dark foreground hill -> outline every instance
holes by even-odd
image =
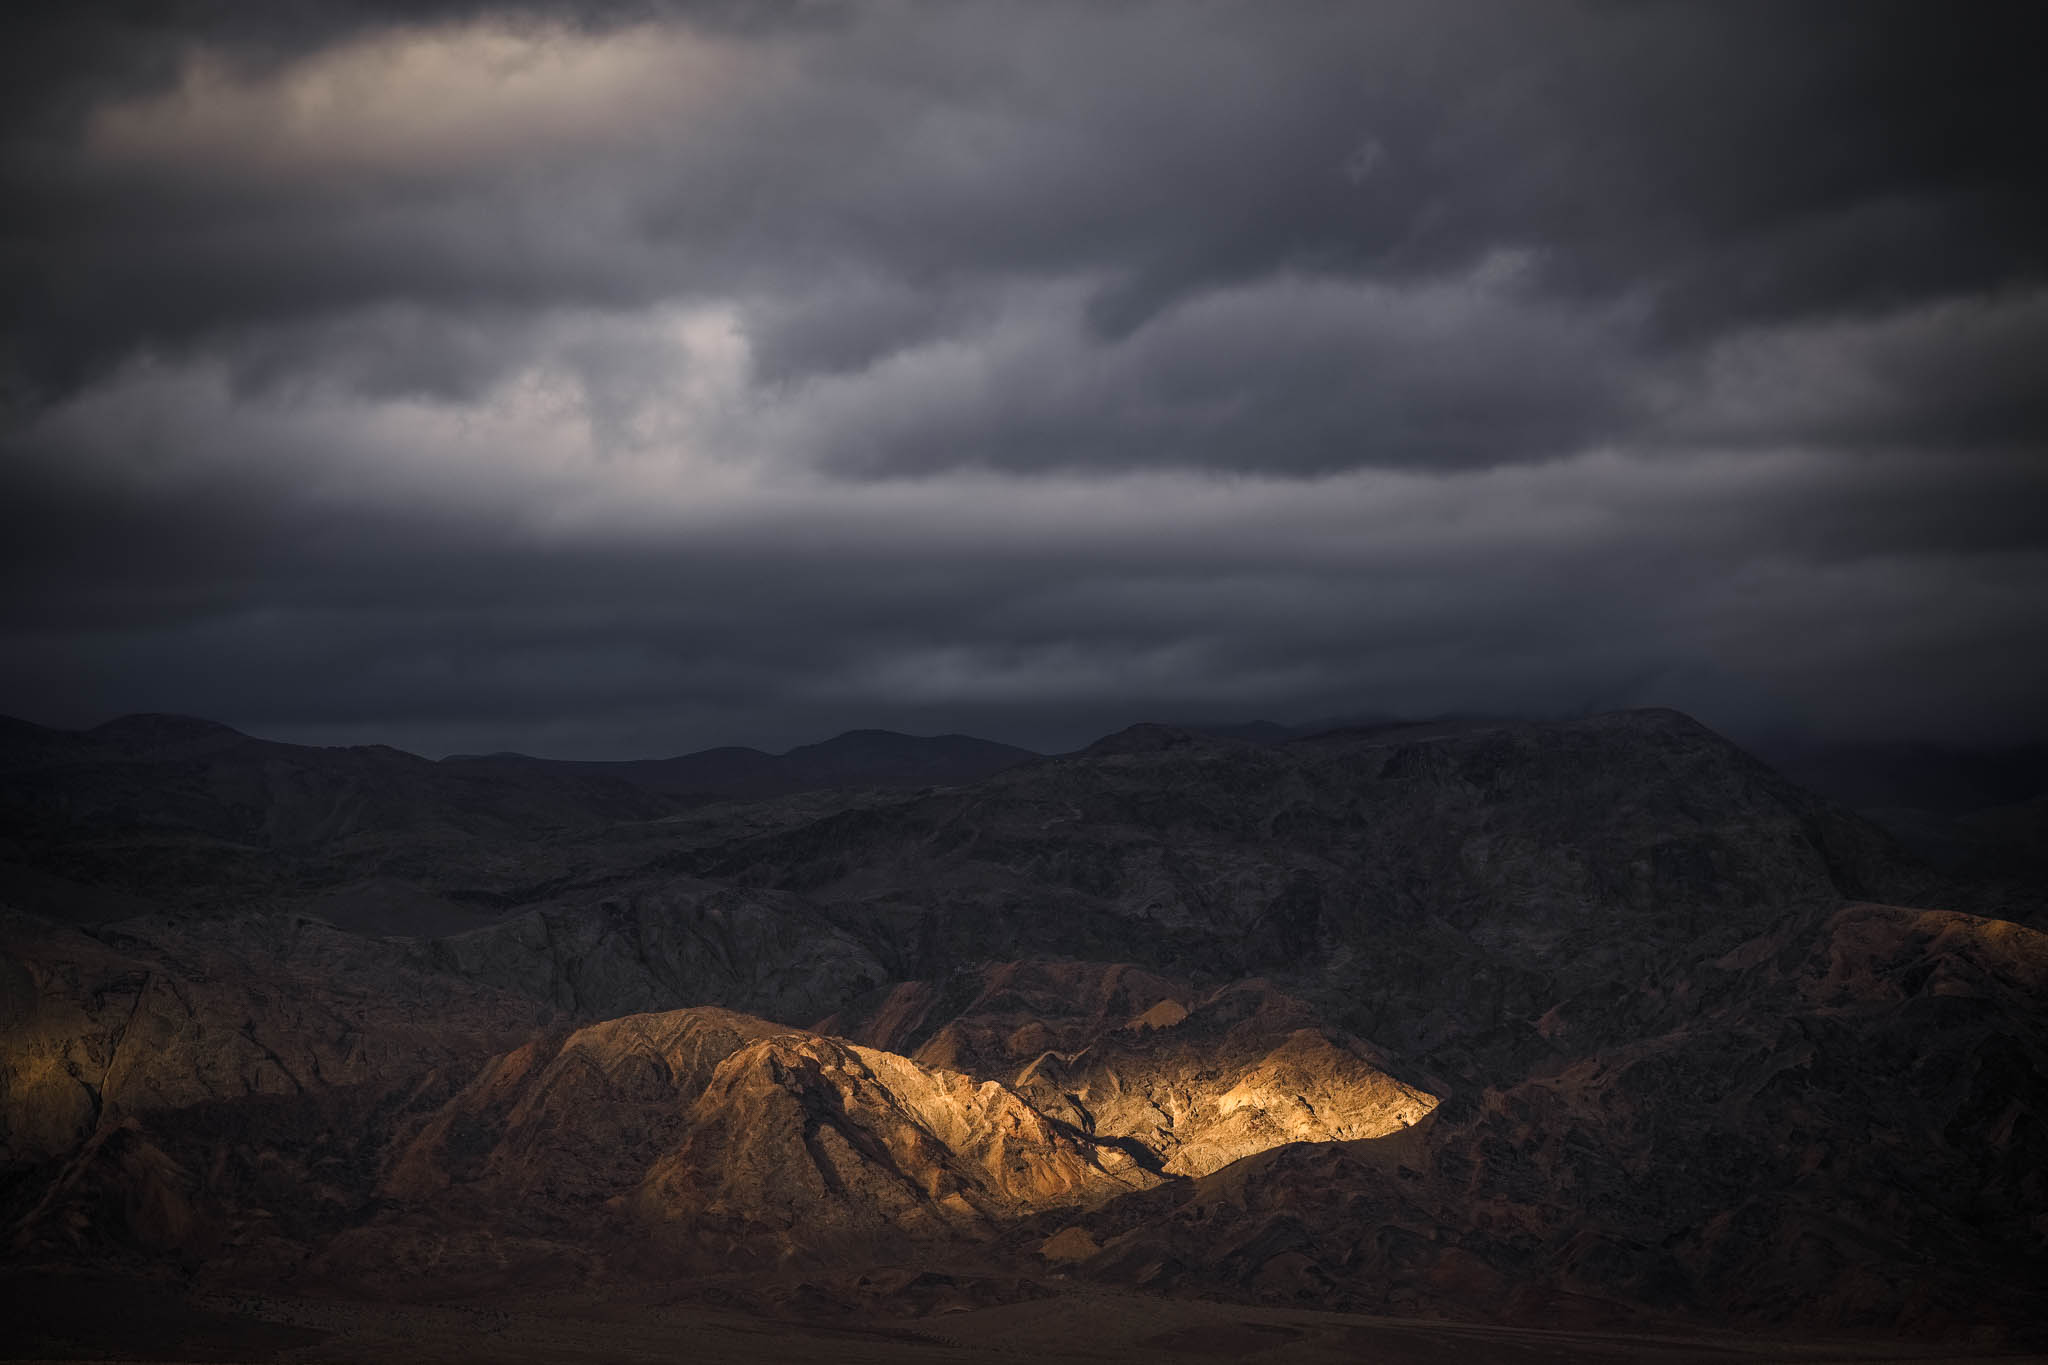
[[[1124,1356],[1347,1342],[1365,1320],[1271,1316],[1341,1311],[1656,1337],[1734,1326],[1784,1344],[1847,1332],[1964,1346],[2043,1341],[2048,1298],[2048,940],[2022,922],[1955,910],[1971,890],[1917,865],[1886,836],[1674,712],[1635,712],[1547,726],[1486,723],[1332,733],[1270,744],[1146,726],[970,783],[681,807],[628,782],[430,763],[385,751],[299,751],[181,722],[96,738],[89,754],[29,729],[11,736],[5,779],[18,884],[105,897],[96,916],[9,911],[0,940],[0,1200],[8,1285],[150,1282],[183,1313],[276,1323],[248,1303],[567,1305],[566,1313],[763,1313],[920,1351],[948,1334],[949,1310],[1021,1315],[1035,1302],[1262,1305],[1210,1339],[1176,1306]],[[1646,1358],[1672,1347],[1529,1338],[1484,1349]],[[46,1342],[91,1349],[95,1321],[44,1312]],[[1475,1339],[1428,1338],[1413,1359],[1457,1358]]]

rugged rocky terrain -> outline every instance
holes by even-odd
[[[1700,1326],[2025,1344],[2048,1325],[2048,947],[2026,895],[1997,891],[2004,918],[1961,912],[1973,889],[1675,712],[1633,712],[1568,723],[1376,727],[1267,743],[1140,726],[1069,757],[1021,762],[958,786],[853,788],[711,803],[584,771],[269,744],[198,722],[142,717],[78,736],[13,725],[0,764],[12,906],[0,924],[0,1202],[9,1285],[87,1274],[147,1278],[169,1294],[296,1294],[435,1305],[547,1294],[767,1311],[845,1325],[1097,1291],[1561,1328]]]
[[[1381,1143],[1284,1147],[1202,1180],[1156,1191],[1077,1218],[1061,1235],[1088,1254],[1081,1268],[1116,1282],[1403,1311],[1453,1294],[1500,1297],[1509,1319],[1605,1321],[1645,1307],[1781,1322],[1951,1328],[1979,1319],[2037,1315],[2048,1208],[2048,1078],[2042,1071],[2048,936],[1964,915],[1855,905],[1788,924],[1677,980],[1642,1038],[1477,1097]],[[1043,1219],[1018,1234],[1028,1240],[1051,1228]]]

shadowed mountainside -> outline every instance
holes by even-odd
[[[1691,720],[1670,712],[1635,712],[1565,724],[1484,727],[1429,735],[1336,732],[1273,748],[1140,726],[1070,758],[1016,768],[968,788],[927,794],[675,855],[666,869],[806,897],[870,944],[892,976],[922,980],[964,963],[1046,955],[1129,962],[1217,981],[1276,972],[1349,1030],[1383,1043],[1447,1082],[1514,1076],[1551,1050],[1532,1022],[1567,998],[1588,1021],[1686,962],[1718,956],[1794,910],[1859,898],[1918,903],[1940,888],[1877,829],[1808,794]]]
[[[1650,1312],[1706,1312],[1759,1321],[1955,1331],[1980,1320],[2039,1321],[2048,1273],[2048,1024],[2048,936],[1999,921],[1871,904],[1795,920],[1678,979],[1638,1039],[1446,1108],[1425,1129],[1374,1142],[1277,1149],[1206,1178],[1123,1199],[1070,1222],[1041,1218],[1016,1233],[1021,1246],[1058,1232],[1075,1273],[1131,1286],[1406,1312],[1454,1298],[1500,1302],[1508,1320],[1594,1323]]]
[[[1974,898],[1979,906],[2002,913],[2039,904],[2048,885],[2048,748],[2030,746],[1978,749],[1923,745],[1797,746],[1771,758],[1792,779],[1858,812],[1897,837],[1912,853],[1955,877],[1983,884]]]

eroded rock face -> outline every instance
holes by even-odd
[[[1002,1222],[1045,1207],[1090,1204],[1159,1182],[1127,1153],[1057,1124],[1001,1084],[923,1067],[897,1056],[809,1035],[784,1035],[754,1043],[728,1058],[692,1111],[684,1141],[654,1165],[629,1205],[639,1217],[658,1224],[730,1236],[738,1246],[786,1256],[841,1249],[857,1239],[985,1234]]]
[[[514,1206],[543,1221],[572,1219],[635,1187],[651,1163],[681,1139],[690,1107],[708,1086],[721,1063],[749,1042],[778,1032],[777,1026],[738,1013],[708,1007],[620,1018],[577,1030],[554,1043],[540,1038],[487,1061],[455,1096],[400,1146],[379,1186],[380,1194],[408,1203],[444,1199],[454,1207],[477,1213]]]
[[[1000,1225],[1042,1208],[1087,1205],[1160,1182],[1140,1161],[1044,1115],[1007,1086],[917,1064],[902,1057],[714,1008],[622,1018],[579,1030],[556,1043],[536,1041],[492,1059],[398,1149],[378,1187],[379,1197],[423,1215],[385,1219],[381,1232],[328,1259],[328,1270],[339,1275],[480,1218],[532,1237],[613,1244],[651,1238],[677,1264],[816,1262],[855,1246],[857,1259],[914,1243],[989,1237]]]
[[[989,967],[982,992],[942,1024],[932,1019],[936,990],[901,987],[865,1021],[867,1035],[915,1036],[912,1018],[928,1032],[913,1055],[920,1061],[1005,1081],[1043,1110],[1085,1132],[1133,1145],[1168,1175],[1203,1175],[1242,1157],[1290,1142],[1343,1141],[1376,1137],[1411,1126],[1437,1106],[1438,1096],[1393,1078],[1379,1049],[1323,1023],[1307,1004],[1258,978],[1204,991],[1134,966],[1032,961]]]
[[[1254,981],[1222,989],[1185,1011],[1155,1008],[1073,1056],[1046,1053],[1020,1077],[1020,1088],[1055,1112],[1069,1104],[1092,1132],[1137,1141],[1158,1155],[1167,1174],[1200,1176],[1249,1155],[1289,1143],[1342,1141],[1382,1136],[1414,1125],[1438,1105],[1438,1097],[1392,1078],[1377,1050],[1346,1034],[1319,1025],[1303,1004]]]

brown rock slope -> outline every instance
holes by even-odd
[[[398,1146],[377,1191],[387,1211],[337,1240],[320,1258],[319,1273],[391,1289],[389,1273],[474,1275],[512,1259],[567,1261],[598,1253],[617,1265],[678,1270],[838,1260],[865,1265],[923,1244],[985,1239],[1003,1223],[1048,1207],[1085,1207],[1160,1181],[1129,1155],[1048,1118],[1007,1087],[714,1008],[627,1017],[582,1029],[552,1044],[537,1041],[488,1061],[465,1087]],[[482,1224],[500,1235],[491,1245],[464,1246],[464,1235]]]
[[[924,1067],[901,1057],[810,1035],[784,1035],[752,1044],[727,1060],[692,1110],[685,1140],[653,1165],[630,1203],[635,1214],[701,1243],[722,1241],[721,1255],[863,1257],[900,1238],[943,1239],[959,1233],[983,1233],[1022,1214],[1053,1206],[1083,1206],[1158,1182],[1127,1153],[1055,1123],[1003,1085]]]
[[[635,1185],[655,1158],[681,1140],[690,1107],[711,1082],[722,1062],[751,1041],[778,1033],[779,1027],[751,1017],[709,1007],[625,1017],[582,1028],[557,1041],[536,1040],[487,1061],[467,1084],[398,1149],[379,1187],[380,1193],[410,1204],[434,1199],[482,1216],[494,1208],[521,1209],[538,1218],[564,1219],[601,1206]]]
[[[1256,978],[1205,991],[1133,966],[1033,961],[988,967],[978,978],[983,988],[957,1014],[938,1023],[933,1016],[946,1008],[934,987],[920,982],[898,988],[864,1020],[847,1019],[859,1037],[903,1043],[924,1036],[912,1055],[919,1061],[1004,1081],[1043,1110],[1098,1138],[1121,1140],[1168,1175],[1203,1175],[1245,1156],[1291,1142],[1330,1142],[1377,1137],[1412,1126],[1437,1105],[1438,1097],[1389,1076],[1385,1054],[1361,1040],[1326,1026],[1305,1003]]]

